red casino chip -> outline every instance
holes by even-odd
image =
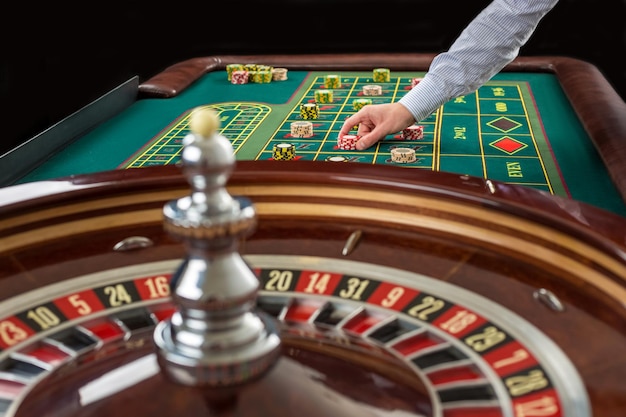
[[[237,70],[232,72],[231,77],[231,83],[234,84],[247,84],[249,81],[249,72],[245,70]]]
[[[421,77],[414,77],[416,78],[412,78],[411,83],[411,89],[413,88],[421,82],[423,78]]]
[[[356,150],[356,144],[361,137],[362,136],[348,134],[338,137],[338,143],[337,141],[338,149],[345,150]]]
[[[421,125],[413,125],[403,129],[402,134],[402,139],[405,140],[418,140],[423,139],[424,135],[423,134],[423,126]]]

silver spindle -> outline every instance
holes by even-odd
[[[190,116],[190,132],[184,139],[180,165],[191,187],[190,195],[168,202],[163,209],[165,231],[184,241],[188,253],[173,277],[171,285],[173,302],[177,308],[171,319],[162,321],[155,330],[154,338],[157,346],[159,364],[169,378],[181,384],[191,386],[228,387],[254,379],[270,368],[279,355],[280,340],[269,319],[254,310],[259,280],[238,252],[238,241],[252,232],[256,224],[256,212],[250,201],[242,197],[233,198],[227,191],[226,184],[236,163],[231,142],[218,132],[219,119],[215,111],[208,108],[197,108]]]

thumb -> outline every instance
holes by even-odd
[[[343,124],[340,130],[339,135],[340,137],[344,135],[349,134],[352,129],[356,126],[358,126],[362,119],[361,114],[357,112],[346,119]]]
[[[357,141],[356,146],[356,150],[363,150],[367,149],[375,144],[379,141],[385,136],[380,128],[376,127],[369,133],[364,135]]]

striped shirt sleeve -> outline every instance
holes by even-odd
[[[416,121],[426,118],[442,105],[452,99],[474,91],[488,81],[519,54],[519,50],[528,40],[541,20],[556,4],[559,0],[494,0],[473,19],[447,51],[436,55],[422,81],[401,98],[399,102],[412,113]]]

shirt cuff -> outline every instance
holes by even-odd
[[[406,107],[413,116],[417,123],[418,122],[428,117],[452,97],[447,97],[442,86],[438,85],[435,78],[427,74],[423,79],[400,99],[399,103]]]

